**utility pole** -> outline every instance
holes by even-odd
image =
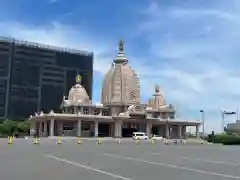
[[[204,110],[200,110],[202,123],[202,127],[203,139],[204,141],[205,133],[205,114]]]

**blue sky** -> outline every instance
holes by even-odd
[[[239,69],[240,45],[240,0],[186,0],[182,1],[176,0],[123,0],[119,1],[109,0],[80,0],[10,0],[6,1],[2,0],[0,4],[0,36],[10,36],[21,39],[54,45],[91,51],[95,52],[94,73],[94,101],[98,102],[100,98],[100,91],[104,74],[108,69],[117,52],[117,40],[122,37],[125,41],[125,51],[131,65],[136,71],[140,77],[142,102],[146,102],[151,95],[155,84],[159,84],[167,102],[175,105],[178,111],[177,117],[183,119],[200,119],[199,109],[205,109],[207,131],[215,130],[219,132],[221,125],[220,109],[235,111],[240,104],[240,73]],[[226,117],[226,122],[234,121],[236,116]]]

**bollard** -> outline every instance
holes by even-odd
[[[13,138],[14,137],[10,136],[8,138],[8,144],[12,144],[13,142]]]
[[[140,143],[140,138],[138,137],[135,139],[135,142],[138,146]]]
[[[80,135],[77,139],[77,144],[79,144],[80,146],[81,142]]]
[[[151,139],[152,144],[155,145],[156,143],[156,136],[154,134],[153,137]]]
[[[60,137],[58,137],[57,142],[58,145],[61,145],[62,143]]]
[[[168,140],[166,138],[164,141],[165,146],[166,145],[168,145]]]
[[[37,136],[36,138],[35,136],[33,144],[39,144],[39,140]]]
[[[100,145],[102,144],[101,138],[99,137],[97,141],[97,144]]]

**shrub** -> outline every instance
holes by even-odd
[[[231,135],[223,134],[217,134],[216,136],[215,134],[214,141],[216,143],[221,143],[226,140],[229,139],[233,138],[232,137]]]
[[[240,138],[238,135],[231,134],[233,135],[225,134],[219,134],[212,136],[212,134],[209,134],[207,140],[209,142],[219,143],[228,142],[232,141],[233,139],[235,140],[236,138]]]
[[[8,136],[13,135],[19,133],[28,133],[29,127],[29,122],[27,121],[18,121],[6,120],[1,124],[0,125],[0,135],[3,136]]]
[[[225,145],[240,145],[240,137],[236,136],[232,136],[231,138],[225,139],[222,141],[222,144]]]

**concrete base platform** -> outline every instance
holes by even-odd
[[[38,145],[34,145],[32,139],[25,140],[25,139],[14,140],[12,145],[8,145],[7,139],[0,141],[0,170],[1,178],[6,180],[10,179],[39,180],[45,179],[58,180],[62,179],[75,180],[80,179],[103,180],[112,180],[116,179],[129,180],[157,180],[161,179],[168,180],[185,180],[189,179],[200,180],[225,180],[236,179],[240,180],[240,159],[239,155],[240,147],[236,146],[204,145],[165,145],[160,141],[153,145],[150,141],[141,141],[138,145],[133,141],[127,141],[123,140],[122,144],[117,144],[115,140],[103,141],[100,145],[95,141],[83,139],[81,144],[77,144],[75,139],[63,139],[61,145],[57,144],[55,139],[41,138]]]

